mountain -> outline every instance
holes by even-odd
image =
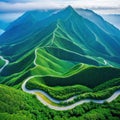
[[[1,39],[0,40],[2,44],[0,50],[2,55],[10,61],[9,65],[1,72],[1,77],[2,81],[0,82],[10,85],[15,85],[19,84],[26,78],[32,75],[40,74],[39,73],[40,70],[42,75],[53,75],[60,76],[66,74],[66,72],[71,71],[69,74],[73,75],[72,72],[75,74],[75,79],[77,74],[82,73],[79,70],[79,63],[85,64],[85,69],[87,63],[87,69],[85,73],[89,73],[93,76],[93,74],[97,74],[93,80],[100,75],[95,73],[96,69],[91,68],[91,65],[96,66],[100,69],[100,73],[104,73],[104,70],[98,67],[101,66],[115,67],[119,68],[120,64],[120,51],[119,49],[120,45],[119,38],[117,39],[112,34],[108,34],[97,25],[93,22],[81,16],[70,6],[66,8],[53,14],[48,15],[49,12],[46,13],[37,11],[31,11],[26,13],[13,23],[11,24],[11,28],[7,29],[3,36],[1,38],[5,35],[7,39],[5,40],[9,40],[9,35],[10,31],[13,35],[10,39],[13,41],[8,42]],[[26,33],[25,35],[20,32],[19,31],[14,33],[14,27],[16,31],[24,26],[26,29],[28,26],[28,24],[24,24],[27,22],[32,24],[32,30],[31,26],[25,31]],[[114,75],[111,77],[106,77],[105,81],[115,78],[119,76],[119,74]],[[37,68],[35,62],[35,58],[38,65]],[[76,65],[75,69],[69,70]],[[15,37],[19,37],[19,39],[14,40]],[[40,16],[43,14],[47,15],[43,17]],[[30,15],[34,13],[35,17]],[[109,72],[108,73],[104,76],[108,76]],[[36,18],[40,15],[39,19]],[[19,27],[15,27],[16,24]],[[36,59],[36,53],[38,57]],[[65,68],[65,64],[68,64]],[[93,71],[91,73],[89,69]],[[84,75],[79,74],[83,77]],[[31,21],[32,22],[28,22],[28,20]],[[119,69],[118,72],[119,73]]]
[[[14,32],[14,27],[10,29],[9,29],[1,36],[0,43],[4,46],[2,47],[1,48],[1,54],[2,54],[8,58],[12,62],[18,59],[26,53],[32,49],[32,50],[38,46],[43,46],[50,50],[48,51],[55,56],[65,60],[71,61],[69,57],[70,54],[74,55],[73,59],[72,61],[77,62],[83,62],[89,64],[98,65],[105,64],[119,66],[119,62],[120,60],[119,56],[120,50],[119,51],[120,44],[119,39],[120,38],[116,39],[118,37],[111,35],[107,34],[104,30],[100,29],[96,24],[88,20],[77,14],[75,10],[73,10],[70,6],[65,9],[44,19],[45,20],[40,20],[39,22],[35,22],[32,27],[30,26],[28,32],[26,29],[26,34],[21,36],[22,32]],[[63,53],[59,56],[51,52],[55,49],[62,52]],[[16,27],[15,31],[17,31],[17,29],[21,29],[22,24],[20,27]],[[64,54],[68,54],[68,58],[63,57]],[[10,32],[12,37],[8,37]],[[27,28],[27,24],[25,24],[24,27]],[[19,19],[15,21],[16,25],[16,21],[20,21]],[[24,18],[27,13],[22,17]],[[47,47],[52,46],[50,49]],[[14,38],[20,38],[15,40]],[[29,44],[27,42],[31,41]]]
[[[39,11],[31,11],[27,12],[23,15],[13,22],[6,28],[6,32],[1,36],[0,37],[1,40],[0,41],[1,45],[6,43],[8,44],[14,41],[15,41],[15,42],[20,40],[23,38],[20,36],[24,36],[23,39],[27,33],[27,37],[29,32],[29,35],[34,29],[35,23],[40,21],[44,19],[45,18],[46,18],[52,14],[55,10],[43,11],[45,10],[41,11],[43,10]],[[16,32],[17,31],[19,32]]]
[[[76,12],[77,10],[78,14],[89,20],[94,23],[99,27],[105,32],[112,35],[117,37],[120,33],[119,29],[118,29],[104,19],[102,17],[91,10],[85,9],[77,9]]]
[[[22,16],[10,24],[5,33],[0,36],[0,54],[5,59],[9,60],[9,64],[0,72],[0,83],[21,90],[21,86],[26,85],[24,89],[37,90],[41,90],[42,94],[40,94],[49,104],[53,104],[43,95],[45,93],[57,99],[67,99],[74,96],[78,95],[78,97],[71,102],[73,103],[83,98],[84,99],[90,98],[97,99],[106,99],[106,97],[110,97],[115,91],[120,89],[120,39],[119,35],[120,31],[112,25],[107,22],[101,17],[97,15],[93,12],[88,10],[84,10],[80,9],[80,13],[76,12],[70,5],[66,8],[61,10],[39,11],[31,11],[26,13]],[[5,63],[3,59],[1,58],[0,63],[1,69]],[[38,113],[33,110],[34,114]],[[68,102],[67,105],[72,104]],[[62,102],[61,104],[58,105],[64,105]],[[18,91],[17,94],[21,94]],[[33,94],[37,95],[37,92]]]
[[[5,21],[0,19],[0,29],[6,30],[7,26],[11,23],[7,21]]]
[[[29,11],[27,12],[16,20],[9,25],[6,29],[8,30],[13,28],[14,26],[14,28],[18,26],[18,24],[20,28],[22,24],[22,26],[27,25],[31,25],[46,18],[52,14],[56,11],[58,11],[53,9],[54,10],[52,10],[39,10]]]
[[[102,15],[105,20],[109,22],[115,26],[120,30],[120,24],[119,20],[120,18],[120,14],[108,14],[106,15]]]

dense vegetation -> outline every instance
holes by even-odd
[[[75,108],[71,110],[58,112],[50,109],[41,104],[35,97],[35,96],[30,95],[19,90],[17,90],[13,88],[2,85],[0,85],[0,107],[0,119],[5,120],[45,120],[68,120],[66,119],[75,120],[115,120],[119,120],[120,116],[120,97],[117,98],[117,99],[110,103],[105,103],[102,105],[93,103],[89,103],[78,106]]]
[[[104,67],[86,67],[86,65],[81,66],[81,64],[78,64],[78,65],[74,67],[68,72],[58,77],[55,77],[55,74],[53,77],[47,76],[40,77],[38,76],[33,78],[28,81],[26,87],[29,89],[38,89],[46,91],[49,94],[53,97],[55,98],[62,99],[66,99],[77,94],[80,94],[89,92],[97,92],[101,90],[103,90],[107,91],[107,94],[109,94],[110,94],[108,88],[116,87],[120,85],[119,77],[120,75],[120,70],[116,68]],[[103,95],[104,97],[106,94],[102,94],[101,99]],[[96,98],[100,98],[100,94],[99,97],[94,97]],[[119,88],[117,88],[112,91],[114,91]],[[91,95],[87,95],[91,98]],[[112,79],[115,78],[117,79]],[[104,91],[103,93],[105,93]],[[93,93],[89,93],[91,94]],[[92,98],[94,98],[93,96]],[[110,95],[107,95],[108,96]]]
[[[35,80],[33,79],[38,79],[39,82],[43,83],[48,86],[54,87],[55,86],[67,86],[76,85],[78,84],[86,86],[92,88],[96,87],[96,86],[101,84],[105,82],[114,78],[119,78],[120,76],[120,71],[119,69],[109,68],[110,67],[106,68],[102,68],[90,67],[86,69],[81,71],[74,75],[70,76],[64,76],[64,75],[61,77],[49,77],[51,76],[43,77],[45,76],[41,77],[33,78],[31,81]]]
[[[112,84],[109,85],[109,82],[103,84],[100,84],[102,85],[96,87],[93,89],[91,89],[87,87],[81,85],[77,85],[64,87],[59,87],[61,86],[55,87],[50,87],[43,85],[42,85],[38,82],[32,81],[28,82],[27,87],[29,89],[34,89],[32,90],[36,89],[46,91],[46,93],[47,93],[54,98],[61,99],[68,99],[68,98],[76,95],[78,96],[78,100],[88,98],[100,99],[104,99],[110,97],[116,90],[120,89],[120,83],[118,79],[116,82],[116,83],[119,83],[116,85],[114,84],[115,82],[113,81],[110,82]],[[104,87],[105,85],[106,87],[106,88]]]

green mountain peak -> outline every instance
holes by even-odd
[[[72,6],[70,5],[65,8],[67,9],[74,10]]]

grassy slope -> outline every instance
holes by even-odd
[[[59,99],[66,99],[71,96],[78,94],[94,91],[98,91],[107,89],[111,87],[111,88],[115,86],[115,87],[119,86],[119,84],[120,70],[116,68],[104,67],[96,67],[85,65],[83,65],[79,64],[74,67],[68,72],[67,72],[61,76],[51,77],[50,76],[36,77],[28,81],[27,86],[30,89],[41,89],[47,92],[52,96]],[[114,92],[117,88],[113,90]],[[90,89],[91,88],[93,89]],[[109,90],[108,91],[109,93]]]
[[[33,62],[33,61],[35,57],[34,53],[35,52],[31,51],[26,55],[25,55],[18,60],[18,61],[12,63],[8,63],[10,64],[4,68],[4,69],[0,74],[0,83],[1,83],[13,86],[14,85],[18,84],[23,81],[23,80],[29,76],[30,76],[29,69],[34,67]]]
[[[81,54],[85,57],[89,56],[89,60],[91,55],[95,60],[95,57],[100,57],[100,56],[104,58],[104,59],[111,60],[114,62],[114,60],[111,56],[111,55],[118,56],[119,52],[118,53],[118,48],[119,48],[116,43],[111,36],[107,34],[92,23],[84,19],[77,15],[78,14],[73,13],[67,20],[61,21],[59,19],[57,26],[57,27],[54,32],[54,37],[52,41],[52,46],[54,46],[58,48],[67,49],[67,50]],[[116,46],[116,50],[113,50],[113,49],[112,45]],[[112,42],[114,41],[114,43]],[[75,18],[77,19],[74,19]],[[70,28],[72,29],[69,29]],[[88,36],[90,37],[87,37]]]
[[[109,88],[115,86],[120,86],[120,76],[119,78],[115,78],[111,80],[107,81],[102,84],[101,84],[94,88],[95,91]]]
[[[4,54],[2,55],[7,56],[8,59],[12,62],[16,61],[18,60],[26,54],[27,54],[32,50],[33,50],[38,46],[39,46],[47,40],[47,42],[50,38],[51,40],[51,34],[55,28],[56,27],[56,23],[52,23],[49,27],[47,27],[42,30],[34,32],[33,33],[33,30],[31,34],[26,34],[25,39],[24,36],[22,36],[18,39],[20,39],[20,42],[16,42],[12,44],[8,45],[6,45],[3,47],[2,48],[1,54]]]
[[[34,57],[35,59],[34,51],[30,51],[30,52],[19,59],[18,61],[14,62],[8,64],[2,72],[1,75],[5,76],[9,76],[13,74],[18,73],[22,71],[25,71],[29,69],[34,66],[33,63]]]
[[[29,88],[32,89],[37,88],[42,89],[46,91],[53,96],[55,96],[60,99],[67,98],[74,95],[87,92],[91,92],[93,87],[97,86],[105,82],[114,78],[118,78],[120,76],[119,71],[120,70],[116,68],[102,67],[95,67],[83,64],[77,64],[75,67],[74,64],[71,62],[61,60],[53,55],[48,53],[45,46],[45,48],[41,48],[37,49],[37,57],[35,63],[36,61],[37,66],[34,67],[33,64],[35,58],[35,54],[32,52],[22,58],[17,62],[11,64],[5,68],[8,72],[7,73],[9,76],[3,77],[1,77],[1,83],[3,83],[12,86],[20,87],[21,84],[23,80],[24,80],[28,77],[34,75],[41,75],[45,76],[47,75],[48,77],[39,78],[40,77],[31,80],[30,82],[29,80]],[[49,77],[51,75],[56,76],[58,77]],[[23,66],[23,63],[27,63],[25,62],[29,63]],[[3,71],[2,74],[5,74],[6,72]],[[15,73],[17,74],[11,74],[11,72]],[[68,86],[72,86],[72,90],[70,87]],[[95,82],[93,81],[97,80],[97,82]],[[23,67],[23,68],[21,67],[22,65]],[[64,96],[63,94],[64,92]]]
[[[54,55],[54,56],[64,60],[70,61],[74,62],[79,63],[79,62],[89,64],[98,66],[100,64],[98,62],[92,59],[77,53],[72,51],[59,48],[53,47],[45,47],[46,51],[51,54]]]
[[[2,68],[2,66],[6,63],[4,61],[0,59],[0,68]]]
[[[46,68],[51,68],[49,69],[53,70],[57,72],[64,73],[70,69],[70,68],[74,66],[75,65],[71,62],[66,61],[58,59],[59,58],[55,57],[52,55],[48,53],[43,49],[39,49],[37,52],[37,56],[36,63],[40,66],[42,66]]]
[[[19,61],[12,63],[9,64],[4,70],[1,74],[0,81],[0,83],[3,83],[9,85],[13,85],[11,86],[18,84],[19,84],[28,77],[34,75],[61,75],[63,73],[67,72],[70,68],[74,66],[75,65],[71,62],[66,61],[62,60],[59,59],[53,56],[48,53],[43,49],[42,48],[38,50],[37,51],[37,58],[35,62],[38,64],[37,66],[33,65],[33,64],[35,57],[35,53],[33,51],[28,54],[27,55],[27,56],[22,57]]]
[[[77,119],[83,120],[87,119],[88,120],[94,119],[95,120],[99,119],[106,120],[119,120],[120,114],[120,97],[119,97],[111,103],[110,104],[106,103],[102,105],[92,103],[84,104],[73,109],[68,111],[60,112],[49,109],[41,104],[34,96],[28,94],[10,87],[2,85],[0,85],[0,105],[0,119],[7,120],[47,120],[62,120],[66,119],[75,120],[79,120]]]
[[[71,75],[69,76],[65,75],[64,77],[64,75],[61,77],[50,77],[50,76],[38,78],[38,81],[44,83],[44,84],[52,87],[57,86],[66,86],[79,84],[84,85],[91,88],[97,87],[96,86],[101,84],[105,82],[114,78],[119,78],[120,76],[120,69],[107,67],[89,67],[81,71],[79,68],[77,74]]]
[[[57,78],[55,77],[50,77],[36,78],[29,81],[29,88],[33,89],[37,87],[37,88],[42,89],[46,91],[53,96],[55,96],[61,99],[61,95],[63,100],[63,98],[67,98],[76,94],[78,94],[92,91],[89,87],[93,88],[94,87],[114,78],[118,78],[120,76],[119,71],[120,70],[116,68],[102,67],[95,67],[83,64],[77,64],[75,67],[74,64],[71,62],[61,60],[50,54],[49,54],[45,46],[45,48],[41,48],[37,49],[37,57],[35,63],[36,61],[37,66],[35,68],[33,65],[33,61],[35,57],[35,53],[34,55],[33,52],[31,52],[26,56],[17,62],[15,63],[13,63],[6,67],[7,71],[8,70],[7,74],[10,74],[10,72],[17,72],[15,73],[17,74],[11,74],[10,76],[6,77],[1,77],[1,83],[7,84],[8,85],[21,87],[18,85],[21,85],[22,81],[26,79],[28,77],[34,75],[43,75],[48,76],[50,75],[57,76]],[[22,61],[27,61],[28,64],[25,64],[25,66],[22,65],[22,63],[27,63]],[[69,86],[73,86],[71,90]],[[21,66],[21,64],[24,68],[24,71],[23,69]],[[96,80],[97,77],[97,82],[93,82]],[[12,68],[16,68],[14,69],[12,71]],[[63,92],[65,94],[62,96]],[[20,72],[16,73],[19,71],[20,69]],[[2,75],[4,72],[3,70]],[[30,65],[31,67],[31,68],[29,67]],[[90,81],[92,82],[87,82]],[[44,83],[43,81],[44,79]]]

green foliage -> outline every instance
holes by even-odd
[[[67,71],[72,67],[75,65],[71,62],[62,60],[56,57],[55,57],[47,52],[45,49],[40,48],[40,49],[37,50],[37,57],[36,61],[35,61],[38,66],[43,66],[41,67],[46,68],[46,71],[50,71],[48,70],[50,69],[61,74],[66,72]]]
[[[87,92],[79,95],[75,98],[73,102],[79,101],[79,100],[88,98],[89,99],[99,99],[97,100],[104,99],[102,100],[109,98],[115,91],[120,89],[120,86],[116,86],[114,87],[105,89],[96,91],[93,90],[92,92]]]
[[[2,66],[6,63],[4,61],[0,59],[0,68],[2,68]]]
[[[22,72],[26,71],[32,67],[33,67],[33,61],[35,57],[33,50],[32,52],[31,50],[31,52],[27,54],[17,61],[12,63],[11,63],[5,67],[6,68],[2,71],[1,75],[5,76],[9,76],[13,74],[18,73],[22,71]]]
[[[0,85],[0,119],[7,120],[47,120],[67,120],[65,119],[75,120],[79,119],[82,120],[86,119],[87,120],[99,120],[97,119],[104,120],[119,120],[120,114],[120,97],[117,98],[117,99],[110,103],[104,103],[103,105],[92,103],[88,103],[78,106],[75,108],[74,109],[62,112],[53,110],[48,108],[40,103],[36,98],[36,97],[10,87],[2,85]]]
[[[114,79],[107,81],[102,84],[101,84],[94,88],[94,91],[102,90],[105,89],[110,88],[114,86],[120,86],[120,78],[114,78]]]
[[[89,67],[85,69],[79,72],[79,70],[77,74],[67,77],[68,76],[63,77],[65,76],[61,77],[48,77],[50,76],[46,77],[38,78],[38,81],[44,81],[44,82],[46,85],[54,87],[55,86],[67,86],[74,85],[78,84],[87,86],[88,87],[93,88],[100,84],[105,82],[114,78],[118,78],[120,75],[120,69],[113,68],[107,67],[99,67],[101,68],[93,67]]]
[[[55,77],[55,73],[53,77],[47,76],[39,77],[35,77],[29,80],[27,83],[26,87],[29,89],[38,89],[46,91],[49,94],[55,98],[62,99],[66,99],[72,96],[79,94],[86,93],[88,92],[88,94],[85,94],[84,97],[82,95],[82,98],[97,98],[97,99],[102,98],[102,99],[107,97],[111,95],[117,88],[118,89],[116,86],[119,86],[119,79],[120,78],[111,80],[113,78],[119,77],[120,75],[120,70],[116,68],[104,67],[88,67],[87,65],[83,65],[79,64],[74,67],[68,72],[64,74],[63,75],[63,76],[58,75],[60,76]],[[116,87],[111,90],[108,88],[113,88],[111,87]],[[96,91],[98,93],[92,93]],[[78,99],[81,99],[81,95],[80,98]],[[113,91],[113,92],[109,92],[111,91]],[[91,87],[92,89],[89,88]],[[106,92],[107,90],[108,92]],[[81,85],[82,84],[84,85]]]
[[[28,82],[26,87],[29,89],[36,89],[40,90],[38,89],[45,91],[46,92],[54,98],[60,99],[64,99],[63,100],[73,96],[88,92],[89,92],[93,91],[89,88],[85,86],[79,85],[67,86],[63,87],[59,86],[55,87],[49,87],[45,85],[39,83],[39,81],[32,80]]]

